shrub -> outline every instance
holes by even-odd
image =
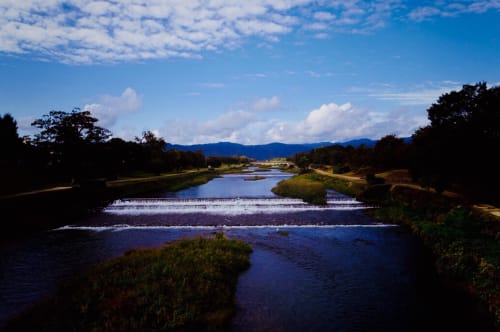
[[[344,164],[338,164],[333,166],[333,173],[337,174],[341,174],[346,173],[351,171],[351,169],[348,165]]]
[[[384,184],[385,182],[385,180],[383,178],[377,177],[372,173],[368,173],[365,178],[367,182],[369,185],[373,185]]]

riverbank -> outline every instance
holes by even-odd
[[[444,286],[469,295],[477,305],[479,315],[484,315],[492,324],[485,323],[484,329],[489,331],[500,327],[500,219],[497,208],[489,206],[468,205],[459,195],[447,192],[440,194],[409,183],[397,184],[383,184],[370,186],[355,178],[330,175],[320,171],[318,181],[325,181],[330,188],[355,197],[361,201],[380,206],[380,208],[367,211],[370,215],[384,222],[396,223],[410,228],[433,254],[437,272]],[[483,327],[477,327],[480,332]],[[335,179],[334,183],[328,179]]]
[[[120,179],[111,181],[97,180],[76,186],[48,188],[40,190],[4,196],[0,197],[0,211],[2,211],[2,233],[1,238],[5,238],[57,227],[67,224],[98,211],[115,199],[137,195],[144,193],[158,191],[176,191],[205,183],[218,176],[217,170],[203,170],[144,177]]]

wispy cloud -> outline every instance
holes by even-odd
[[[216,89],[223,88],[226,86],[224,83],[216,82],[204,82],[199,84],[201,87],[208,88]]]
[[[458,82],[450,81],[445,81],[441,82],[435,83],[430,82],[425,85],[412,88],[405,91],[385,88],[374,90],[368,93],[368,96],[376,98],[380,100],[391,101],[396,102],[401,105],[425,105],[429,106],[436,101],[442,95],[451,91],[458,90],[462,87]]]
[[[467,13],[480,14],[492,10],[500,11],[500,2],[497,0],[464,0],[460,1],[437,1],[432,5],[422,6],[412,9],[407,16],[412,20],[419,22],[438,16],[443,17],[452,17]]]
[[[122,94],[118,96],[108,95],[101,95],[96,102],[87,104],[82,109],[86,111],[90,111],[99,121],[98,124],[106,128],[114,125],[119,118],[122,115],[139,111],[142,106],[142,102],[141,98],[134,89],[129,87],[124,90]]]

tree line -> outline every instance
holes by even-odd
[[[292,159],[301,167],[306,169],[311,163],[319,167],[325,164],[334,166],[333,172],[340,173],[354,171],[367,175],[367,179],[373,180],[375,173],[393,169],[408,169],[414,181],[425,187],[430,187],[439,192],[447,189],[459,192],[474,200],[500,205],[500,159],[498,155],[500,151],[500,86],[489,88],[483,81],[474,85],[464,85],[461,90],[443,94],[427,111],[430,124],[419,129],[411,136],[411,140],[407,141],[394,135],[388,135],[377,141],[374,147],[361,146],[357,147],[336,145],[315,149],[307,153],[296,154]]]
[[[2,183],[0,193],[7,193],[29,189],[47,185],[77,183],[97,178],[114,179],[125,176],[134,176],[206,167],[206,159],[202,151],[191,152],[172,149],[165,152],[165,141],[150,131],[143,132],[142,137],[137,137],[132,142],[117,138],[112,138],[110,131],[97,125],[98,120],[89,112],[75,108],[71,112],[53,111],[34,121],[31,125],[41,130],[33,137],[19,137],[16,120],[8,113],[0,117],[0,179]]]

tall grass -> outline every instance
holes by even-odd
[[[249,255],[252,250],[250,246],[242,241],[227,239],[219,233],[214,239],[202,238],[180,240],[158,249],[131,250],[126,255],[100,264],[62,287],[56,296],[36,306],[9,324],[5,331],[194,331],[212,331],[223,330],[228,321],[235,311],[234,296],[238,275],[249,267]]]

